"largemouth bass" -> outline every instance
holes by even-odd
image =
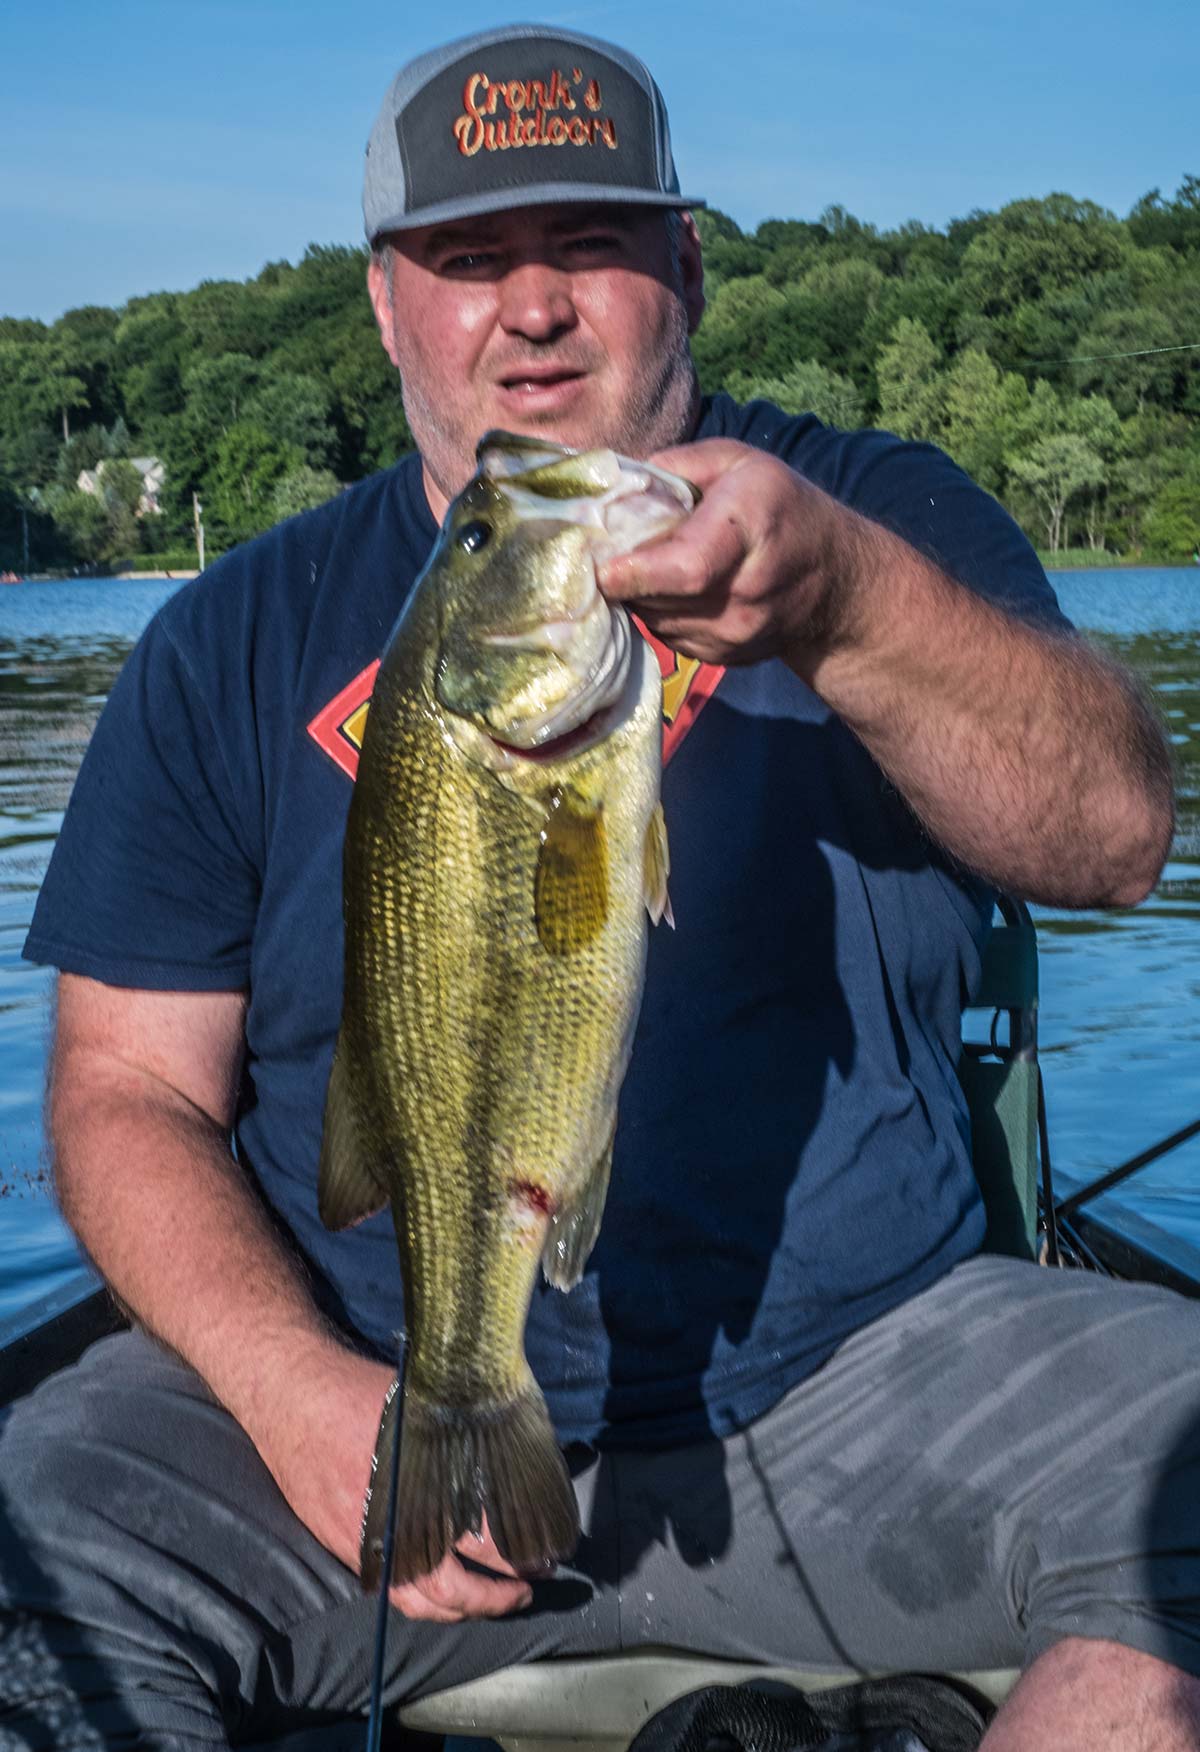
[[[564,1291],[579,1280],[598,1232],[609,1178],[616,1109],[642,993],[648,921],[666,909],[667,845],[660,806],[661,687],[657,663],[621,608],[609,607],[595,586],[596,564],[676,525],[694,503],[686,482],[603,449],[581,454],[496,432],[481,441],[476,475],[449,509],[433,553],[386,647],[373,692],[344,846],[345,986],[341,1025],[329,1084],[319,1174],[320,1216],[339,1229],[391,1204],[401,1261],[408,1347],[403,1403],[390,1397],[381,1425],[361,1550],[363,1587],[379,1582],[390,1452],[400,1429],[394,1583],[431,1572],[463,1534],[487,1524],[500,1552],[519,1570],[570,1554],[580,1533],[574,1493],[523,1343],[537,1267]]]

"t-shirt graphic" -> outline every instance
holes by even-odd
[[[714,692],[725,668],[676,653],[650,632],[634,617],[639,631],[647,641],[657,658],[663,683],[663,761],[667,763]],[[351,779],[355,780],[371,696],[381,660],[375,660],[358,673],[307,725],[309,735]]]

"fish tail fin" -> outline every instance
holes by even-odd
[[[375,1456],[372,1489],[364,1518],[361,1577],[365,1591],[379,1586],[387,1511],[387,1486],[394,1440],[401,1439],[392,1584],[409,1582],[434,1570],[465,1532],[480,1532],[484,1510],[497,1550],[517,1569],[532,1569],[572,1553],[580,1532],[576,1498],[539,1389],[530,1377],[527,1387],[511,1400],[474,1409],[460,1409],[432,1403],[410,1389],[403,1395],[403,1418],[399,1417],[399,1393],[385,1405]]]

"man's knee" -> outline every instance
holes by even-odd
[[[1200,1678],[1147,1651],[1106,1638],[1064,1637],[1050,1645],[1032,1664],[994,1722],[982,1745],[985,1752],[1092,1752],[1095,1747],[1111,1747],[1113,1752],[1195,1752],[1200,1746]]]

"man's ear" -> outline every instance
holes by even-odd
[[[696,333],[706,306],[703,281],[702,243],[697,225],[691,212],[685,211],[680,215],[679,252],[680,269],[689,335]]]
[[[388,272],[379,256],[371,255],[367,272],[368,288],[382,344],[392,364],[398,369],[399,365],[394,337],[393,314],[393,301]]]

